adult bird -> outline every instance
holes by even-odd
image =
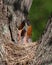
[[[18,41],[22,40],[20,39],[23,38],[23,43],[31,42],[32,29],[32,27],[29,20],[24,20],[18,28]]]

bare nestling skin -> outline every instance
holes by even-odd
[[[25,33],[25,35],[23,39],[23,43],[26,44],[27,42],[27,33]]]
[[[17,31],[19,32],[17,33],[18,37],[18,41],[20,44],[21,40],[21,35],[22,29]]]
[[[18,30],[18,43],[24,42],[22,43],[25,44],[27,43],[27,38],[28,40],[27,36],[27,32],[24,33],[23,41],[22,38],[21,34],[23,29],[20,30]]]

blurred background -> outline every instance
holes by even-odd
[[[28,17],[30,20],[32,27],[33,31],[32,29],[32,40],[34,41],[38,40],[41,35],[43,32],[45,28],[46,24],[48,20],[48,17],[51,15],[52,11],[52,0],[33,0],[33,2],[30,10],[29,13]]]

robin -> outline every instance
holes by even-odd
[[[27,19],[26,23],[27,31],[26,29],[27,33],[27,38],[28,42],[29,42],[33,41],[31,40],[32,32],[32,25],[31,25],[29,20]]]
[[[25,25],[22,31],[21,35],[23,38],[24,43],[27,42],[25,43],[30,42],[31,42],[32,30],[32,25],[31,25],[29,20],[28,19],[24,21],[25,23]]]
[[[20,39],[23,38],[23,43],[25,43],[29,42],[29,39],[31,39],[32,31],[32,27],[29,20],[25,21],[25,19],[18,28],[18,41],[22,40]]]

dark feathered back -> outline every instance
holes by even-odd
[[[23,29],[24,25],[25,27],[25,22],[23,21],[18,28],[19,30]]]

